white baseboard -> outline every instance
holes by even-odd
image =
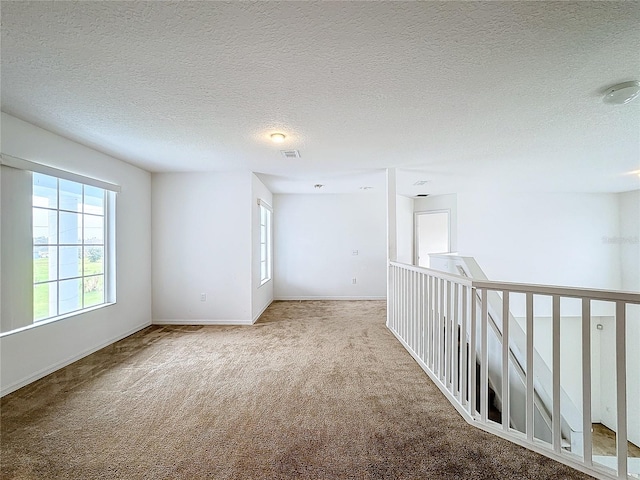
[[[265,311],[271,304],[273,301],[274,300],[270,300],[262,309],[253,319],[252,324],[255,324],[258,319]]]
[[[192,326],[201,325],[252,325],[252,321],[248,319],[237,320],[217,319],[196,319],[198,320],[190,319],[154,319],[152,322],[153,325],[194,325]]]
[[[286,301],[309,300],[386,300],[386,296],[279,296],[273,300]]]
[[[124,333],[111,338],[95,346],[83,351],[64,360],[56,363],[38,371],[35,373],[2,388],[0,391],[0,398],[50,374],[93,353],[133,334],[151,325],[151,322],[146,322]]]

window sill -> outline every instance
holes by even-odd
[[[271,281],[272,279],[273,278],[268,278],[270,279],[267,279],[261,282],[258,288],[259,288],[265,285]]]
[[[79,310],[55,317],[35,322],[34,323],[5,332],[0,333],[0,338],[19,333],[35,328],[63,320],[80,315],[111,306],[116,304],[116,302],[110,302],[102,304],[82,310]]]

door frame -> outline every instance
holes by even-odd
[[[447,227],[448,237],[447,252],[438,252],[441,253],[451,253],[451,209],[434,209],[432,210],[423,210],[414,212],[414,235],[413,262],[414,266],[419,266],[419,231],[418,218],[420,215],[441,213],[447,213]]]

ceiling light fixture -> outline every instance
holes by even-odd
[[[640,95],[640,81],[631,81],[611,86],[606,92],[603,98],[604,103],[620,105],[628,104]]]
[[[280,133],[272,133],[270,136],[273,142],[277,143],[281,143],[284,142],[285,138],[286,138],[284,134]]]

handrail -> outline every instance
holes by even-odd
[[[392,266],[401,267],[404,269],[418,273],[425,273],[430,274],[444,280],[453,281],[462,285],[471,287],[473,282],[469,277],[449,273],[418,266],[403,263],[394,261],[390,261],[389,264]]]
[[[587,297],[592,300],[601,301],[621,301],[634,304],[640,304],[640,293],[632,292],[604,290],[600,289],[592,289],[577,287],[551,286],[544,285],[502,282],[483,280],[478,281],[474,280],[472,285],[477,288],[485,288],[491,290],[508,290],[514,293],[531,293],[549,296],[557,295],[562,297],[581,298]]]
[[[618,291],[577,287],[543,285],[485,280],[475,280],[470,277],[463,276],[441,271],[394,261],[390,261],[388,265],[400,267],[419,273],[425,273],[433,275],[445,280],[454,281],[461,284],[478,288],[492,290],[508,290],[515,293],[531,293],[550,296],[556,295],[564,297],[579,298],[588,297],[593,300],[600,301],[623,301],[627,303],[640,304],[640,293],[627,291]]]

